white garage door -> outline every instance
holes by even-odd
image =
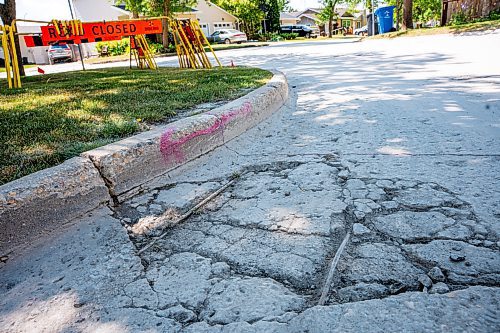
[[[208,24],[204,23],[200,23],[201,30],[202,30],[205,35],[205,36],[209,36],[210,35],[209,31],[209,27]]]

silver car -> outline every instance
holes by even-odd
[[[71,61],[73,57],[73,54],[71,48],[66,44],[53,44],[55,45],[50,45],[47,51],[48,53],[49,62],[52,66],[56,61]]]
[[[209,36],[208,40],[211,42],[230,44],[233,43],[241,44],[243,42],[247,42],[247,35],[243,32],[233,29],[220,29],[222,30],[217,30]]]

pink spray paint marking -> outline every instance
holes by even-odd
[[[160,139],[160,151],[164,158],[168,162],[174,160],[179,163],[185,160],[185,156],[182,150],[182,146],[187,142],[199,136],[211,134],[224,127],[236,117],[247,116],[252,110],[252,106],[250,102],[246,102],[239,108],[231,111],[220,116],[214,124],[208,128],[193,132],[181,138],[175,140],[171,139],[177,128],[172,127],[167,129]]]

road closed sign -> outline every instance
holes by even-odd
[[[154,34],[162,32],[162,25],[161,20],[137,20],[82,23],[82,28],[79,34],[74,34],[74,30],[68,25],[60,24],[57,29],[54,25],[41,26],[41,39],[44,45],[56,42],[62,42],[78,44],[82,43],[103,41],[116,40],[124,37],[136,35]]]

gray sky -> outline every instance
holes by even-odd
[[[290,0],[289,3],[291,7],[295,10],[303,10],[307,8],[316,8],[321,7],[320,4],[321,2],[318,0]]]
[[[71,18],[67,0],[18,0],[16,1],[17,13],[17,18],[22,19],[26,19],[41,20],[48,21],[52,19],[69,19]]]

